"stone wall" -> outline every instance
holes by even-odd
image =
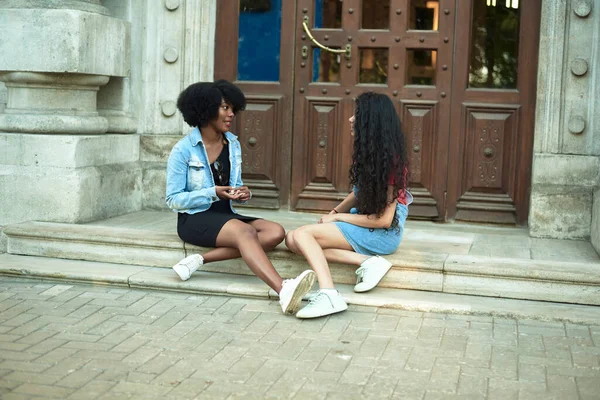
[[[158,5],[142,0],[72,0],[64,1],[28,0],[3,0],[0,4],[0,54],[11,55],[0,59],[0,135],[0,226],[27,220],[36,220],[77,223],[100,219],[148,208],[164,208],[166,159],[174,143],[189,130],[177,112],[175,104],[178,95],[185,86],[200,80],[212,80],[216,0],[164,0]]]
[[[118,99],[127,96],[127,91],[117,82],[126,80],[130,73],[130,23],[116,17],[98,0],[75,0],[56,2],[41,0],[16,1],[7,0],[0,3],[0,79],[7,87],[7,104],[0,114],[0,225],[29,220],[68,222],[84,222],[140,210],[142,197],[141,170],[139,163],[139,137],[109,134],[110,128],[121,123],[104,114],[99,107],[103,103],[128,121],[129,128],[113,132],[131,132],[131,118],[126,118],[127,102]],[[107,86],[113,94],[101,96],[97,94]]]
[[[531,203],[529,223],[531,236],[569,239],[598,238],[598,226],[592,224],[592,220],[598,218],[597,188],[600,184],[600,109],[598,100],[598,88],[600,84],[600,71],[597,67],[600,57],[597,44],[600,39],[600,0],[543,0],[542,13],[534,155],[532,174]],[[596,240],[596,249],[600,248]]]
[[[7,100],[7,90],[5,84],[2,82],[0,82],[0,112],[1,114],[4,110],[6,106]]]

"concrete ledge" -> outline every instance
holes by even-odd
[[[496,277],[500,276],[512,279],[518,279],[542,281],[584,283],[594,285],[600,285],[600,263],[575,263],[505,258],[496,258],[480,256],[449,255],[445,263],[444,270],[445,274],[466,275],[475,275],[483,277]]]
[[[87,282],[91,284],[126,285],[133,288],[139,288],[191,293],[261,298],[272,301],[273,308],[278,309],[277,297],[264,283],[254,276],[246,277],[221,273],[197,272],[187,282],[181,282],[172,271],[165,269],[142,267],[134,265],[117,265],[113,264],[0,254],[0,275],[7,276],[68,282]],[[547,321],[557,321],[581,324],[600,324],[600,307],[519,300],[503,299],[399,289],[377,288],[368,293],[359,294],[352,291],[352,285],[340,284],[336,286],[350,305],[380,307],[390,309],[445,313],[460,315],[478,315],[503,318],[533,319]]]
[[[129,286],[129,277],[148,268],[139,266],[124,266],[116,264],[111,264],[95,262],[86,262],[71,260],[25,256],[18,256],[7,254],[0,254],[0,274],[7,275],[31,278],[40,278],[51,280],[78,282],[84,282],[92,284],[125,286]]]
[[[450,255],[445,263],[443,291],[448,293],[469,294],[493,297],[564,302],[582,304],[600,305],[600,263],[575,263],[483,257],[477,256]]]
[[[568,263],[551,261],[498,258],[460,254],[433,253],[426,250],[425,241],[423,251],[399,249],[395,254],[387,257],[394,266],[380,283],[379,288],[392,290],[411,289],[439,292],[510,298],[600,305],[600,263]],[[96,225],[79,225],[38,222],[27,222],[4,227],[8,253],[13,254],[150,266],[164,268],[148,270],[132,279],[131,284],[146,288],[155,274],[171,274],[170,267],[188,254],[205,252],[209,249],[184,244],[174,233]],[[294,277],[309,267],[304,258],[288,251],[283,244],[268,254],[275,267],[284,278]],[[236,275],[242,280],[254,276],[241,259],[206,264],[200,268],[203,272]],[[331,264],[333,280],[338,284],[353,285],[355,281],[355,268],[338,264]],[[191,287],[187,282],[184,286],[175,279],[166,285],[169,290],[184,290]],[[460,253],[465,246],[459,243],[468,238],[449,238],[449,246],[459,245],[457,249]],[[250,288],[243,288],[238,286],[226,289],[233,295],[241,291],[247,296]],[[190,290],[224,290],[201,286]],[[254,295],[262,296],[262,289],[253,290]],[[211,284],[203,281],[202,285]]]
[[[173,265],[185,256],[183,243],[176,235],[164,234],[156,232],[130,229],[116,229],[108,227],[37,222],[28,222],[8,226],[4,229],[4,233],[7,237],[7,252],[13,254],[40,256],[58,258],[108,262],[120,264],[136,264],[156,267]]]

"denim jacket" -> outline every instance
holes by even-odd
[[[179,141],[173,148],[170,154],[167,165],[166,188],[166,203],[173,211],[178,212],[192,214],[208,210],[213,203],[220,200],[216,194],[212,171],[199,129],[196,127],[186,136]],[[241,177],[242,171],[241,146],[236,136],[230,132],[226,132],[225,136],[229,143],[230,175],[229,186],[238,187],[243,185]],[[236,213],[230,201],[231,210]],[[238,203],[246,203],[239,200]]]

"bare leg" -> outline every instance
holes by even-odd
[[[285,235],[285,231],[282,226],[274,222],[263,220],[254,220],[248,224],[255,228],[258,236],[258,241],[265,252],[271,250],[281,243]],[[240,252],[237,248],[229,247],[218,247],[203,254],[204,262],[206,264],[213,262],[238,258],[241,256]]]
[[[339,249],[323,249],[324,256],[328,262],[360,266],[369,256],[357,253],[353,250]],[[289,231],[286,236],[286,246],[294,253],[302,255],[302,254],[298,248],[294,237],[295,231]]]
[[[283,280],[275,269],[265,253],[258,238],[258,234],[255,228],[249,224],[236,220],[230,220],[222,228],[217,237],[216,243],[217,247],[233,248],[238,250],[242,258],[246,263],[252,272],[278,293],[280,292]]]
[[[327,260],[323,249],[336,249],[353,251],[353,249],[336,226],[331,222],[326,224],[317,224],[305,226],[297,229],[291,234],[291,240],[289,234],[286,242],[293,241],[295,246],[307,260],[311,267],[316,273],[319,283],[320,289],[330,288],[334,288],[334,286]]]

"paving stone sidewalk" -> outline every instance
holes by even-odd
[[[153,399],[435,399],[600,399],[600,325],[579,325],[475,316],[437,314],[351,306],[348,312],[316,320],[301,320],[281,314],[277,301],[184,294],[77,284],[69,284],[0,277],[0,395],[2,399],[60,398],[65,399]]]

